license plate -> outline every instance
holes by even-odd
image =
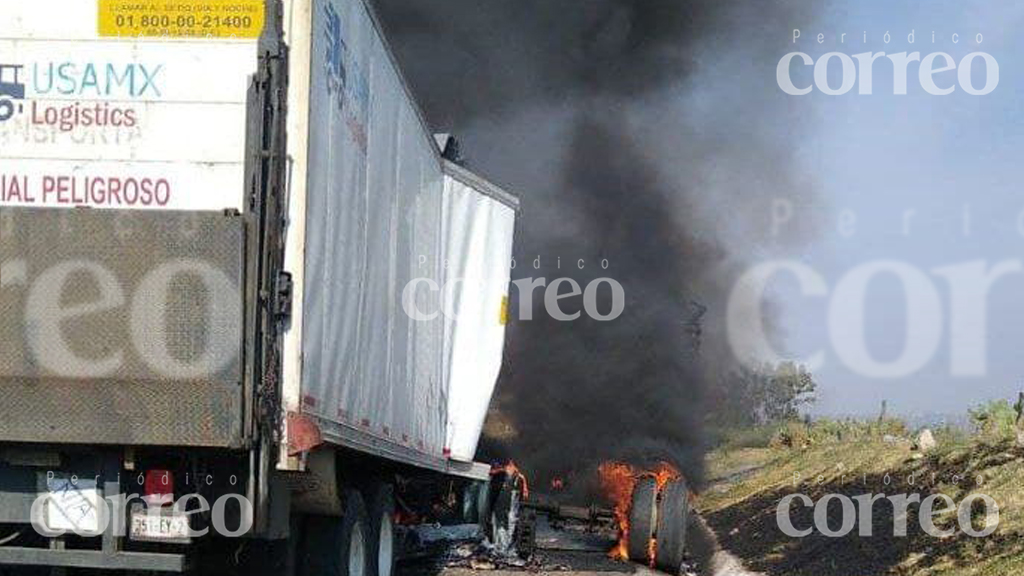
[[[104,505],[103,499],[95,481],[65,476],[53,476],[46,479],[45,523],[47,528],[56,532],[64,531],[84,536],[93,536],[99,533],[100,506]]]
[[[133,540],[183,541],[189,540],[189,529],[188,516],[184,514],[178,514],[171,512],[165,512],[150,514],[143,512],[132,512],[130,536]]]

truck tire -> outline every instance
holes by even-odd
[[[500,487],[489,508],[490,512],[489,531],[488,539],[496,547],[498,554],[510,554],[515,552],[516,539],[525,491],[524,480],[521,476],[511,475],[504,475],[500,482]]]
[[[308,518],[305,524],[302,554],[302,575],[307,576],[370,576],[370,560],[369,531],[366,508],[361,495],[355,490],[344,490],[343,517],[337,518],[316,516]]]
[[[650,477],[643,477],[637,481],[632,492],[627,541],[627,552],[631,560],[647,564],[651,563],[650,552],[650,544],[653,537],[658,520],[657,493],[657,483],[655,479]]]
[[[373,487],[372,492],[369,496],[368,516],[370,533],[369,544],[369,576],[393,576],[396,562],[396,546],[394,526],[395,503],[392,485],[381,483]]]
[[[667,483],[662,491],[658,514],[657,531],[656,566],[667,573],[674,574],[679,574],[685,557],[686,531],[689,513],[689,492],[685,480],[677,479]]]

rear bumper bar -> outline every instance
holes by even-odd
[[[172,554],[129,552],[116,552],[112,553],[94,550],[68,550],[16,547],[0,547],[0,565],[40,566],[118,570],[140,570],[158,572],[183,573],[187,567],[186,556],[182,554]]]

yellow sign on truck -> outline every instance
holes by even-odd
[[[98,32],[100,37],[129,37],[230,38],[258,38],[263,29],[265,21],[265,0],[189,0],[149,2],[131,2],[123,0],[98,0]]]

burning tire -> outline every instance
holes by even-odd
[[[658,568],[671,574],[679,574],[683,562],[686,538],[686,529],[689,512],[689,492],[685,481],[681,479],[676,479],[668,482],[663,488],[657,516],[657,542],[655,563]]]
[[[634,561],[648,564],[651,560],[651,546],[658,520],[657,496],[658,492],[656,479],[651,477],[643,477],[636,481],[632,494],[629,516],[629,524],[627,542],[627,550],[629,558]]]
[[[516,537],[522,509],[521,502],[524,497],[524,485],[522,476],[515,474],[505,474],[500,480],[498,491],[490,511],[490,538],[496,549],[501,554],[510,554],[515,553],[516,543]]]

